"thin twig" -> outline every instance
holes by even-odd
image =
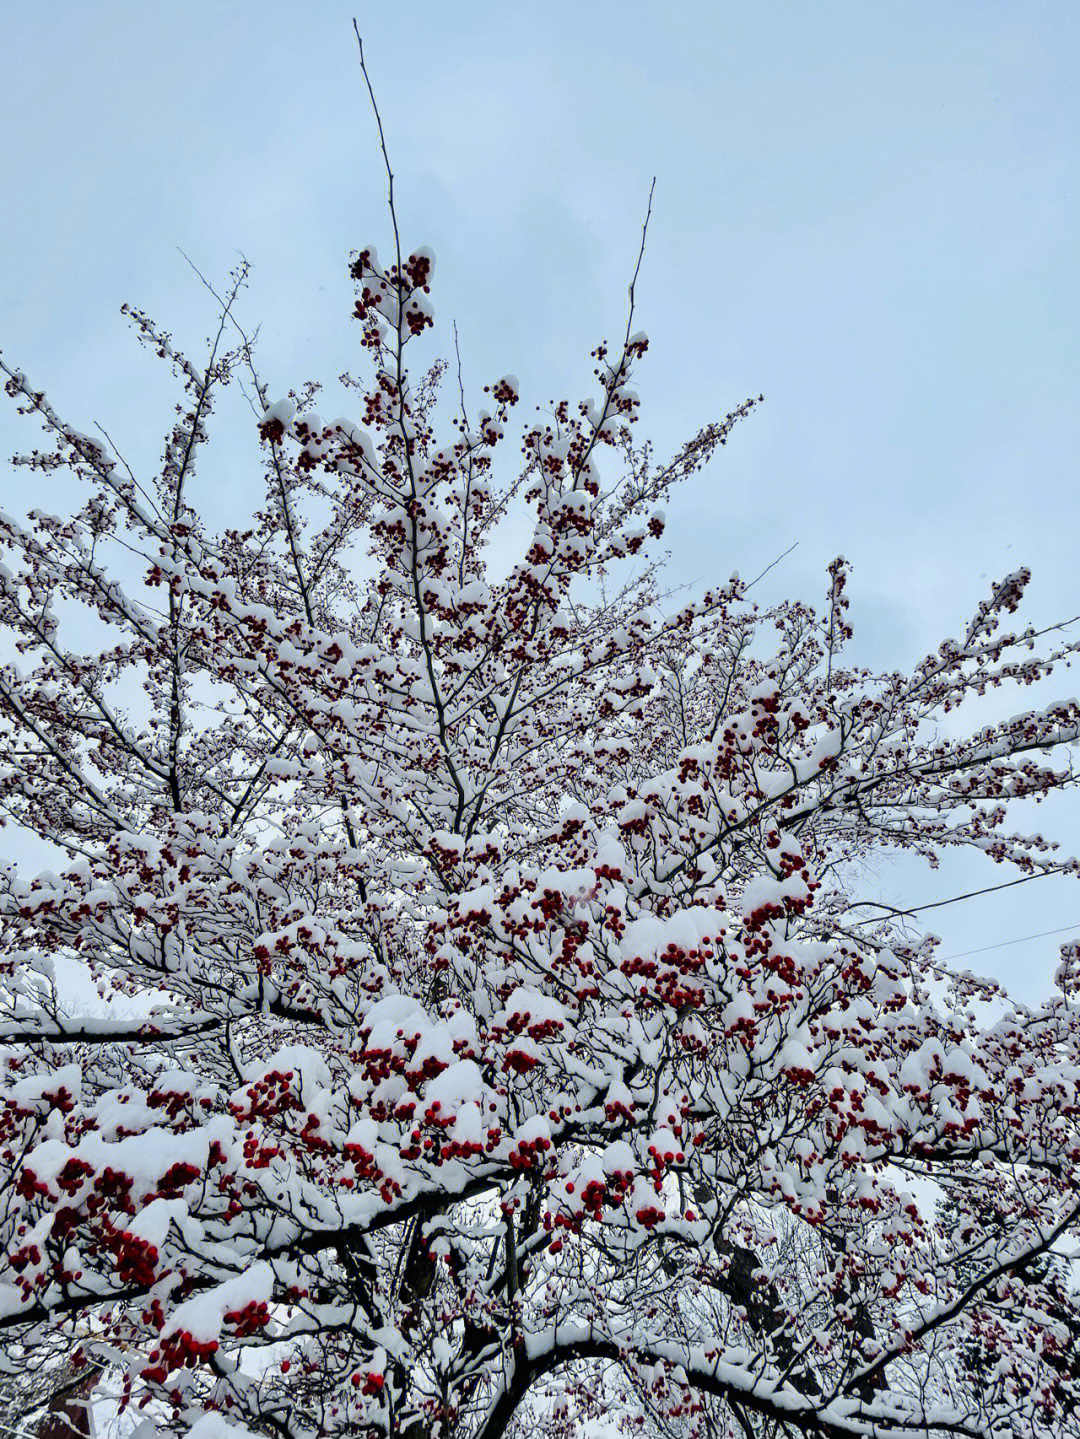
[[[626,333],[626,343],[630,336],[635,303],[635,290],[645,250],[648,226],[651,216],[652,204],[656,181],[655,175],[651,182],[647,203],[646,215],[643,224],[639,251],[632,278],[629,287],[629,309]]]
[[[755,585],[770,571],[798,547],[799,542],[797,540],[783,552],[779,555],[756,576],[754,580],[750,581],[745,588],[747,591]]]
[[[388,181],[388,200],[394,233],[396,257],[399,277],[401,273],[401,249],[399,231],[394,202],[394,177],[389,158],[381,116],[365,61],[362,38],[359,31],[357,22],[354,16],[353,25],[359,49],[360,68],[366,85],[377,126],[380,146]]]

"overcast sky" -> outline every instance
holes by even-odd
[[[690,583],[759,571],[798,541],[760,586],[761,597],[820,600],[826,562],[840,552],[854,564],[851,595],[859,658],[883,667],[909,666],[962,624],[992,580],[1026,563],[1034,572],[1027,613],[1042,624],[1080,613],[1077,291],[1080,5],[1063,3],[683,3],[403,3],[390,5],[222,0],[8,4],[0,5],[0,84],[6,122],[0,214],[0,346],[77,426],[100,420],[132,462],[153,465],[172,411],[169,374],[138,348],[116,311],[126,299],[148,310],[195,354],[212,318],[210,303],[177,248],[217,282],[243,253],[255,266],[242,314],[261,326],[262,365],[274,392],[360,364],[344,262],[350,247],[389,244],[383,179],[350,23],[357,13],[395,164],[405,243],[429,243],[438,256],[433,297],[443,353],[456,319],[469,387],[514,371],[530,404],[590,393],[592,345],[620,332],[650,181],[658,181],[637,312],[653,343],[638,373],[643,434],[669,448],[752,393],[767,399],[707,471],[668,507],[672,574]],[[1080,885],[1050,878],[931,912],[946,956],[1073,924],[1080,934]],[[256,469],[248,422],[238,411],[201,483],[211,517],[243,520]],[[963,961],[1031,1000],[1047,993],[1063,933],[984,951]],[[905,905],[1012,877],[977,857],[927,876],[907,865],[885,866],[865,886]],[[1080,849],[1080,799],[1037,816],[1049,834]],[[35,442],[7,406],[0,414],[0,453]],[[5,472],[5,503],[16,505],[22,479]],[[1032,706],[1027,692],[1004,701],[1010,712]]]

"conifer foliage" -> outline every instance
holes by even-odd
[[[822,615],[797,602],[759,609],[738,577],[677,603],[664,598],[656,558],[668,495],[716,456],[749,400],[661,463],[635,437],[633,374],[648,346],[630,317],[622,343],[594,350],[595,397],[514,422],[520,384],[506,375],[448,420],[440,362],[410,369],[432,323],[433,255],[397,242],[388,261],[365,247],[350,262],[367,377],[350,381],[354,419],[322,419],[312,385],[276,399],[234,314],[243,271],[234,277],[207,360],[191,363],[146,314],[127,310],[138,335],[176,373],[184,392],[155,476],[132,474],[111,445],[77,431],[21,371],[6,369],[7,391],[48,435],[19,471],[43,497],[62,471],[83,487],[75,513],[1,517],[0,806],[67,856],[54,873],[0,878],[0,1317],[9,1369],[59,1348],[108,1373],[127,1410],[176,1435],[497,1439],[504,1434],[722,1436],[1020,1436],[1080,1434],[1078,1328],[1069,1258],[1080,1218],[1080,1017],[1068,955],[1058,998],[1029,1010],[936,963],[933,943],[859,898],[859,865],[879,851],[974,847],[1025,875],[1080,869],[1037,836],[1010,833],[1007,803],[1068,787],[1080,709],[1071,699],[951,738],[937,724],[968,696],[1045,679],[1078,642],[1014,622],[1028,573],[996,583],[962,632],[901,675],[847,665],[846,564],[834,563]],[[211,439],[213,406],[232,380],[252,399],[265,489],[258,513],[217,534],[201,520],[198,467]],[[528,508],[532,535],[512,568],[491,569],[491,536],[511,504]],[[75,956],[111,1001],[74,1018],[63,985]]]

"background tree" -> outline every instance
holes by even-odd
[[[0,607],[18,655],[0,670],[3,810],[66,853],[60,872],[2,881],[3,1260],[0,1311],[15,1363],[63,1340],[121,1376],[125,1401],[181,1434],[497,1436],[518,1425],[569,1436],[597,1422],[663,1434],[984,1435],[1076,1433],[1076,1326],[1061,1263],[1078,1221],[1078,1010],[1070,989],[1038,1010],[1009,1007],[990,985],[946,971],[896,915],[867,919],[852,876],[874,852],[973,846],[1029,875],[1080,866],[1006,827],[1008,801],[1069,787],[1080,709],[1072,699],[947,739],[935,724],[969,696],[1045,678],[1078,644],[1010,623],[1028,578],[1022,569],[995,585],[963,633],[901,675],[849,668],[845,562],[832,565],[823,616],[796,602],[758,611],[738,577],[676,603],[650,557],[670,491],[711,459],[753,400],[705,428],[666,463],[635,441],[631,371],[648,347],[630,312],[622,344],[594,350],[595,398],[537,412],[508,477],[498,463],[519,385],[506,375],[449,423],[440,407],[441,361],[411,379],[405,352],[429,329],[433,256],[399,240],[391,177],[392,262],[365,248],[350,263],[369,380],[349,379],[360,421],[322,419],[311,384],[275,402],[234,312],[244,269],[232,278],[206,362],[197,366],[140,310],[128,316],[185,387],[157,474],[139,478],[111,443],[74,430],[20,371],[6,368],[8,394],[43,423],[49,443],[20,462],[43,487],[63,469],[86,488],[76,514],[3,517]],[[215,399],[234,380],[251,401],[263,447],[265,501],[246,526],[212,534],[195,507]],[[55,963],[73,954],[127,1010],[73,1017]],[[532,514],[529,544],[502,578],[490,565],[494,531],[514,503]]]

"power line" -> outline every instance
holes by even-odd
[[[1080,919],[1076,922],[1059,928],[1028,935],[959,953],[946,956],[937,962],[944,963],[982,953],[1018,944],[1032,939],[1050,936],[1074,929],[1080,929]]]
[[[967,892],[953,897],[903,909],[896,909],[882,902],[874,901],[857,902],[853,907],[859,907],[863,905],[873,905],[889,912],[890,918],[900,918],[927,910],[941,907],[973,897],[1022,884],[1041,878],[1065,872],[1068,867],[1064,865],[1058,865],[1013,880]],[[882,922],[885,916],[877,916],[854,922],[851,927]]]

